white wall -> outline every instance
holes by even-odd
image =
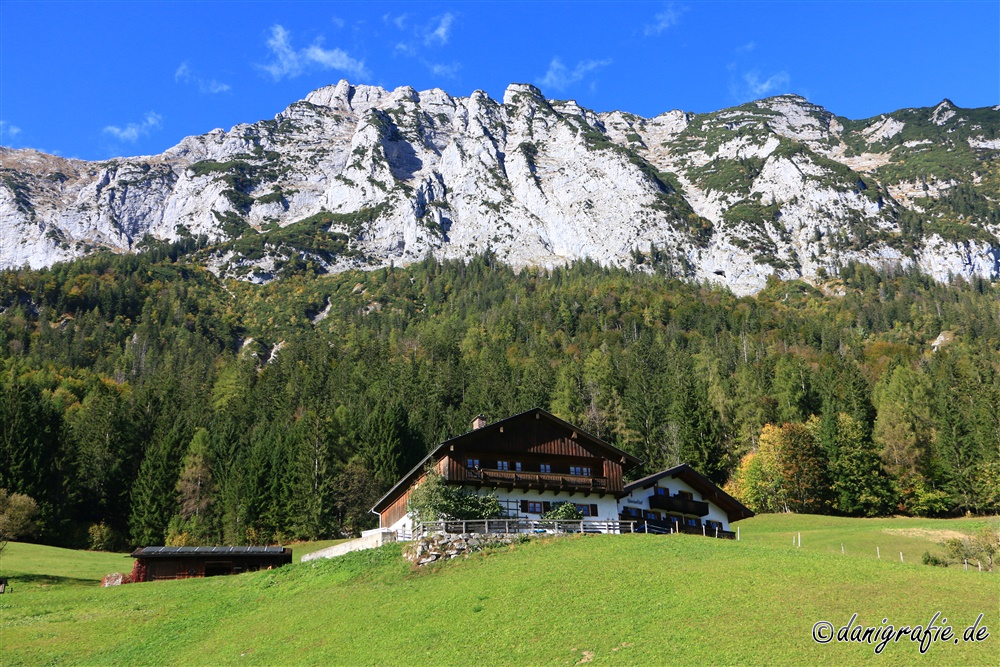
[[[506,508],[505,501],[513,501],[516,505],[511,512],[529,519],[541,519],[541,514],[527,514],[520,511],[520,504],[522,500],[553,503],[572,502],[578,504],[598,504],[598,515],[585,518],[614,521],[619,519],[618,502],[612,494],[601,497],[597,494],[592,494],[588,497],[578,492],[571,496],[567,493],[554,494],[550,492],[544,492],[516,489],[512,491],[501,489],[490,489],[484,488],[477,491],[481,494],[494,493]],[[385,530],[400,532],[407,537],[412,531],[413,521],[411,515],[407,514],[390,526]]]
[[[541,519],[541,514],[527,514],[520,511],[520,502],[524,500],[536,502],[547,502],[552,503],[571,502],[577,504],[598,505],[598,515],[584,518],[602,520],[619,520],[617,499],[612,494],[601,497],[597,494],[591,494],[588,498],[578,492],[571,496],[567,493],[554,494],[552,491],[543,493],[539,491],[515,489],[511,491],[498,489],[494,491],[502,505],[506,499],[517,503],[516,513],[526,518],[533,519]]]
[[[618,520],[621,509],[626,505],[644,510],[650,509],[648,499],[654,493],[653,487],[636,489],[629,495],[617,500],[611,494],[600,498],[596,493],[586,497],[580,492],[571,496],[567,493],[554,494],[550,492],[543,493],[538,491],[517,489],[510,491],[499,489],[494,490],[485,488],[478,490],[482,494],[494,492],[503,505],[506,500],[516,502],[516,514],[531,519],[540,519],[541,515],[520,513],[520,502],[523,500],[555,503],[567,501],[579,504],[598,504],[598,515],[590,518],[602,520]],[[667,488],[671,497],[679,491],[691,492],[695,500],[708,502],[709,514],[701,518],[702,522],[710,520],[721,522],[723,530],[730,530],[728,516],[724,511],[680,479],[666,477],[657,481],[656,485]],[[413,523],[412,517],[408,514],[386,529],[399,532],[406,536],[412,531]]]
[[[709,514],[701,518],[703,523],[707,519],[721,522],[724,530],[730,530],[728,516],[725,512],[710,501],[706,499],[681,479],[667,476],[657,481],[656,486],[667,488],[672,497],[679,491],[685,491],[690,492],[695,500],[707,502],[709,507]],[[630,506],[646,510],[650,509],[648,499],[654,492],[653,487],[647,488],[635,488],[631,494],[622,498],[618,502],[619,507]]]

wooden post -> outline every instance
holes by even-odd
[[[719,530],[718,526],[716,526],[715,531],[715,538],[718,538],[719,536]]]
[[[842,555],[846,554],[845,553],[844,546],[842,542],[841,547]]]
[[[703,522],[702,527],[703,536],[706,536],[706,528],[704,523]]]
[[[466,521],[463,520],[462,525],[462,532],[465,533],[467,532],[466,527]]]
[[[880,549],[877,545],[877,557],[880,561]]]
[[[964,562],[965,566],[965,571],[968,571],[968,561],[966,558]]]
[[[644,529],[644,533],[648,533],[648,529],[647,522],[645,519],[643,523]]]
[[[510,533],[509,526],[509,520],[506,520],[505,523],[505,531],[508,535]]]
[[[977,560],[979,572],[981,573],[982,571],[981,560]]]
[[[799,532],[798,535],[798,545],[797,545],[800,549],[801,545],[801,532]]]
[[[901,563],[905,562],[904,561],[903,554],[903,552],[899,552]]]
[[[736,537],[737,541],[740,541],[740,528],[738,525],[736,533]]]

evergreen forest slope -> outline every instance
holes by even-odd
[[[752,298],[652,272],[607,268],[587,260],[551,270],[514,270],[487,253],[467,261],[426,259],[406,267],[316,275],[306,267],[266,286],[220,278],[189,258],[196,242],[155,245],[138,255],[99,254],[46,269],[0,272],[0,487],[36,498],[41,509],[39,540],[66,546],[151,544],[253,544],[336,537],[372,526],[372,502],[439,441],[465,431],[477,412],[495,420],[539,405],[645,460],[647,473],[684,461],[751,501],[764,451],[808,453],[795,460],[812,480],[810,488],[783,488],[785,509],[849,515],[992,513],[1000,507],[1000,291],[985,280],[942,284],[913,270],[883,274],[853,263],[819,287],[775,280]]]

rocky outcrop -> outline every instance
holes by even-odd
[[[951,276],[997,278],[1000,249],[996,183],[983,177],[1000,146],[1000,111],[959,109],[946,100],[932,109],[903,110],[864,121],[849,121],[795,96],[780,96],[709,114],[671,111],[649,119],[618,111],[596,113],[571,101],[550,101],[534,86],[513,83],[498,102],[479,90],[464,98],[404,86],[393,91],[343,82],[314,91],[271,119],[187,138],[160,155],[84,163],[26,150],[0,149],[0,268],[46,266],[103,248],[118,252],[140,252],[146,238],[174,241],[201,235],[216,246],[201,258],[215,273],[263,283],[305,262],[321,272],[409,263],[426,257],[463,258],[488,250],[515,266],[551,267],[585,257],[609,265],[663,268],[683,277],[725,284],[741,295],[761,290],[769,277],[812,279],[853,260],[876,265],[917,265],[942,281]],[[318,247],[293,229],[310,224],[330,242]],[[948,203],[949,194],[964,183],[975,189],[960,205]]]
[[[439,532],[410,542],[404,549],[404,558],[418,566],[423,566],[442,560],[448,560],[486,549],[502,547],[535,539],[526,534],[509,533],[467,533],[455,534]]]

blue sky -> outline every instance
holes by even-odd
[[[342,79],[387,87],[439,88],[463,97],[480,88],[498,100],[509,82],[534,82],[550,98],[571,99],[596,110],[621,109],[649,117],[672,109],[705,112],[784,92],[798,93],[840,115],[858,119],[905,107],[934,105],[945,97],[964,107],[1000,104],[1000,2],[604,2],[570,3],[415,2],[399,3],[307,2],[68,2],[0,0],[0,144],[89,159],[162,152],[185,136],[271,117],[314,89]]]

